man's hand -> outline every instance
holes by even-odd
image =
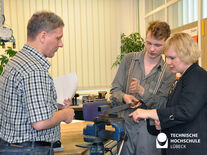
[[[74,110],[74,109],[69,108],[72,104],[72,98],[69,98],[64,100],[64,104],[63,109],[65,114],[65,118],[64,122],[68,124],[69,123],[71,123],[75,115]]]
[[[72,98],[67,98],[69,99],[64,99],[63,103],[64,101],[64,104],[58,104],[60,103],[57,104],[58,108],[58,110],[63,110],[61,109],[69,108],[72,104]]]
[[[37,130],[39,130],[48,129],[53,127],[57,125],[62,121],[68,124],[69,123],[71,123],[73,119],[75,114],[73,109],[69,108],[65,108],[65,109],[60,110],[56,112],[54,112],[54,115],[50,118],[46,120],[40,121],[33,123],[32,124],[33,128]]]
[[[68,107],[72,105],[72,98],[67,98],[69,99],[64,99],[63,103],[64,101],[64,108],[70,108]]]
[[[124,94],[123,98],[126,104],[134,104],[130,107],[133,108],[135,108],[141,105],[142,103],[137,99],[133,96],[132,95]]]
[[[126,94],[124,94],[123,98],[126,104],[130,104],[136,102],[134,103],[138,103],[140,101],[134,97],[134,96]]]
[[[141,86],[139,82],[136,78],[132,78],[132,81],[129,88],[129,92],[131,93],[135,93],[140,95],[141,97],[143,95],[145,90],[143,86]]]
[[[70,108],[66,108],[64,109],[63,109],[65,117],[65,118],[64,122],[68,124],[71,123],[75,115],[74,111],[75,110]]]

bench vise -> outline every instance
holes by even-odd
[[[115,108],[116,109],[115,111],[111,109],[105,111],[100,115],[94,119],[94,124],[92,125],[88,125],[83,129],[84,141],[90,144],[85,145],[76,145],[76,146],[90,149],[90,155],[103,155],[107,152],[111,152],[112,155],[116,154],[118,150],[114,147],[116,147],[120,144],[123,139],[126,139],[126,137],[124,129],[124,120],[123,118],[118,116],[117,109],[117,107]]]

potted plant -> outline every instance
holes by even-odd
[[[138,32],[134,33],[132,33],[128,36],[126,36],[123,32],[121,35],[121,51],[120,55],[116,57],[116,61],[112,64],[112,67],[119,65],[121,61],[125,54],[132,52],[139,52],[143,50],[145,46],[144,44],[144,40]]]
[[[18,51],[13,50],[12,47],[8,46],[7,46],[5,50],[3,54],[0,55],[0,75],[1,75],[5,66],[8,62],[10,58],[14,56],[17,52]],[[0,44],[1,48],[5,48],[4,46],[6,45],[4,44],[0,41]]]

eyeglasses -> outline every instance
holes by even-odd
[[[178,79],[176,79],[172,84],[169,90],[168,96],[171,96],[173,91],[174,91],[174,87],[175,88],[178,81]]]

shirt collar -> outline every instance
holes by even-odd
[[[144,62],[144,56],[146,51],[141,51],[143,52],[139,52],[141,53],[137,55],[139,56],[134,57],[134,60],[137,61],[144,63],[143,60]],[[158,70],[159,69],[162,69],[163,68],[165,63],[162,57],[156,66]]]
[[[48,70],[50,67],[50,62],[45,58],[47,57],[45,57],[38,51],[34,48],[26,44],[25,44],[23,48],[24,49],[25,49],[37,59],[37,61],[39,61],[42,65],[44,68]]]

